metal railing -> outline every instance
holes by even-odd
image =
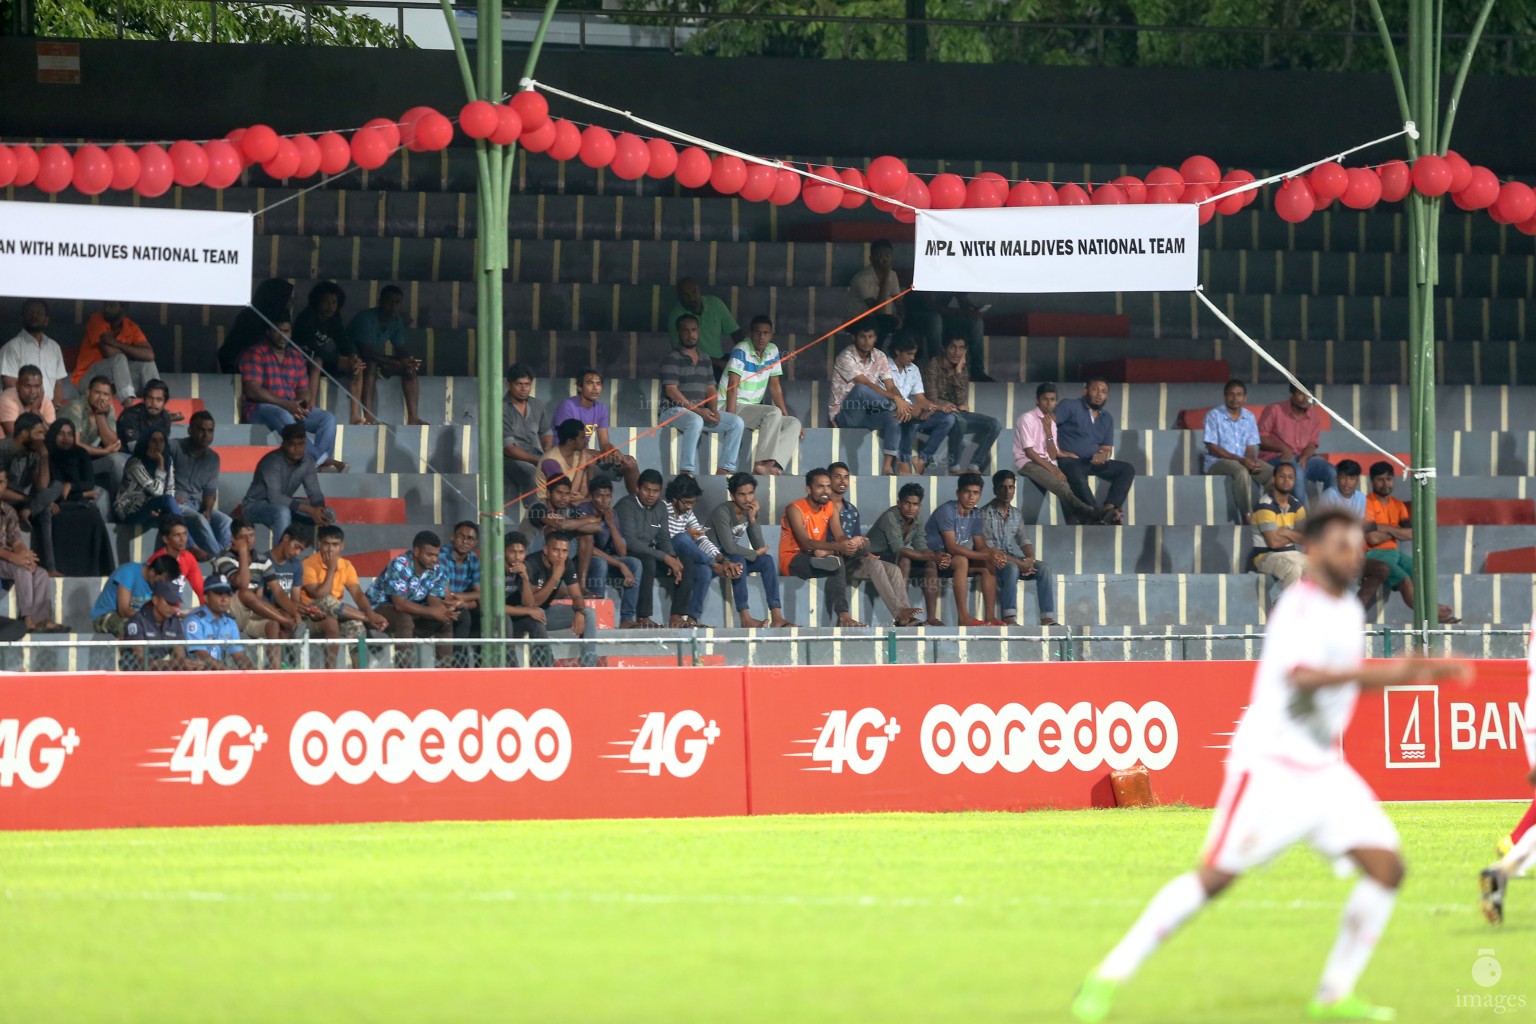
[[[400,640],[387,638],[276,640],[241,640],[240,645],[255,670],[434,669],[476,667],[622,667],[635,664],[688,666],[718,664],[750,667],[927,664],[1251,660],[1259,656],[1263,631],[1110,633],[1057,628],[1028,634],[991,629],[920,632],[874,628],[865,630],[795,630],[783,635],[731,636],[666,631],[541,640]],[[0,672],[92,672],[145,671],[142,657],[147,649],[153,671],[186,668],[170,651],[184,652],[194,644],[73,639],[35,638],[0,647]],[[1519,659],[1526,657],[1527,631],[1518,629],[1464,628],[1421,630],[1375,626],[1366,633],[1368,656],[1389,658],[1412,654],[1436,657]]]

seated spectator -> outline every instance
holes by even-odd
[[[1261,457],[1273,464],[1283,461],[1292,463],[1296,467],[1299,478],[1327,489],[1335,484],[1336,470],[1328,460],[1317,453],[1322,425],[1322,413],[1304,389],[1292,384],[1288,402],[1267,405],[1257,425],[1260,436]]]
[[[16,419],[23,413],[33,413],[50,425],[55,421],[56,415],[54,404],[44,393],[42,372],[38,367],[29,364],[18,368],[15,385],[0,392],[0,436],[8,437],[12,436]]]
[[[940,451],[956,422],[955,415],[943,411],[926,397],[922,373],[915,364],[918,346],[917,339],[905,334],[898,337],[891,345],[892,381],[897,390],[912,409],[912,416],[901,423],[895,469],[898,474],[924,474],[931,463],[938,459]],[[926,445],[915,459],[912,455],[912,449],[919,429],[927,434]]]
[[[1246,386],[1241,380],[1230,380],[1224,388],[1224,406],[1208,410],[1205,417],[1203,470],[1205,474],[1226,477],[1229,493],[1240,523],[1248,522],[1254,510],[1253,488],[1255,483],[1262,489],[1268,488],[1274,469],[1259,457],[1260,434],[1254,415],[1245,408]]]
[[[681,344],[663,359],[659,376],[663,395],[658,422],[670,422],[671,428],[680,434],[678,472],[692,475],[696,468],[699,442],[703,432],[721,435],[717,475],[734,474],[744,431],[744,423],[737,414],[720,411],[714,373],[709,362],[699,351],[699,319],[689,312],[679,317],[675,324]]]
[[[888,241],[881,239],[871,243],[869,249],[869,264],[854,275],[848,285],[848,318],[863,317],[853,328],[855,334],[867,327],[874,330],[878,339],[883,340],[893,335],[904,324],[904,309],[901,300],[892,302],[877,313],[869,313],[872,309],[901,294],[902,286],[893,268],[894,246]]]
[[[569,419],[576,419],[584,425],[589,446],[601,454],[593,466],[594,471],[606,470],[621,476],[624,481],[627,493],[633,493],[638,485],[639,466],[634,458],[616,449],[610,439],[610,412],[607,404],[601,400],[603,392],[603,377],[597,369],[586,368],[577,376],[578,392],[557,405],[551,417],[552,422],[557,424]]]
[[[156,521],[163,515],[179,515],[180,510],[174,496],[175,484],[173,462],[167,449],[167,432],[158,427],[153,427],[140,436],[133,455],[127,463],[122,484],[112,507],[117,521],[131,525],[141,525]]]
[[[1412,557],[1399,547],[1399,542],[1413,542],[1413,531],[1409,511],[1404,503],[1393,496],[1395,472],[1391,464],[1384,460],[1371,465],[1370,474],[1372,491],[1367,497],[1365,519],[1366,559],[1382,562],[1389,570],[1384,582],[1389,591],[1397,591],[1411,610],[1415,607]],[[1440,604],[1437,609],[1439,624],[1454,624],[1460,621],[1450,606]],[[1367,575],[1359,596],[1368,610],[1374,602],[1377,593],[1366,591],[1373,578]]]
[[[480,610],[481,566],[478,552],[479,536],[478,526],[473,521],[462,521],[454,527],[447,556],[443,560],[449,578],[447,602],[460,613],[453,626],[453,635],[457,640],[480,636]]]
[[[583,563],[578,555],[578,570],[585,594],[595,600],[603,600],[609,585],[615,587],[619,594],[619,618],[622,628],[632,628],[637,616],[640,580],[644,574],[642,562],[629,554],[613,501],[613,483],[608,477],[598,476],[589,484],[589,499],[576,509],[583,515],[596,517],[602,523],[592,538],[590,557]]]
[[[972,378],[968,354],[962,340],[953,336],[940,354],[929,360],[924,373],[924,382],[927,398],[938,410],[954,417],[957,423],[948,436],[948,469],[952,474],[961,472],[964,438],[970,435],[975,445],[975,457],[970,464],[974,471],[988,473],[992,464],[993,448],[1001,430],[1001,422],[994,417],[972,411],[968,405],[971,380],[991,380],[983,375]]]
[[[507,393],[502,412],[505,488],[508,502],[521,498],[525,506],[530,504],[536,492],[535,479],[542,453],[552,446],[551,417],[543,401],[532,397],[533,377],[531,369],[518,362],[506,370]]]
[[[536,638],[543,639],[547,637],[545,609],[533,601],[532,589],[528,582],[527,561],[527,537],[514,530],[504,537],[504,610],[508,620],[507,635],[514,639]]]
[[[110,508],[110,497],[119,487],[128,456],[117,432],[118,420],[113,405],[113,389],[109,379],[96,375],[88,383],[86,390],[59,410],[59,417],[71,421],[75,427],[77,442],[91,458],[94,473],[108,478],[107,505],[103,512],[105,518]]]
[[[153,349],[141,327],[126,314],[126,305],[121,302],[110,301],[102,303],[102,308],[88,318],[71,381],[78,388],[88,373],[106,376],[112,381],[117,395],[124,404],[132,402],[140,391],[160,376]]]
[[[49,429],[46,437],[52,481],[61,489],[52,516],[53,536],[69,539],[67,543],[55,545],[55,570],[64,577],[102,577],[112,572],[115,562],[104,518],[110,508],[105,490],[97,486],[91,458],[77,443],[75,427],[69,419],[59,418]]]
[[[528,511],[527,521],[530,527],[540,532],[535,540],[540,544],[556,533],[565,534],[574,539],[571,545],[573,568],[590,561],[593,543],[603,524],[599,516],[582,512],[572,500],[571,482],[562,476],[548,482],[546,489],[547,499],[535,503]]]
[[[1077,496],[1059,465],[1054,412],[1059,398],[1055,383],[1041,383],[1036,390],[1036,406],[1018,417],[1013,442],[1013,458],[1020,474],[1044,491],[1056,496],[1062,507],[1066,523],[1070,525],[1102,522],[1103,512],[1094,505],[1085,502]]]
[[[231,545],[213,557],[211,564],[212,572],[227,579],[234,589],[235,599],[231,606],[231,612],[242,634],[248,639],[291,639],[303,621],[301,615],[288,613],[267,598],[267,587],[273,577],[273,560],[271,552],[259,552],[255,545],[255,527],[237,518],[231,522]],[[268,669],[281,667],[280,651],[270,646],[264,648]]]
[[[676,286],[677,302],[668,313],[666,319],[674,350],[683,344],[680,321],[690,317],[698,327],[696,343],[700,352],[709,359],[714,372],[719,372],[725,368],[725,353],[744,340],[746,336],[725,303],[717,297],[703,294],[699,282],[692,278],[682,278]],[[722,338],[729,336],[729,344],[722,344]]]
[[[334,521],[334,514],[326,507],[315,464],[307,452],[307,438],[301,425],[291,424],[281,430],[281,444],[258,461],[250,484],[239,508],[247,522],[269,526],[274,537],[281,536],[295,517],[313,524],[325,525]],[[304,501],[297,496],[302,489]]]
[[[91,608],[92,626],[95,632],[112,635],[120,639],[124,637],[125,625],[150,598],[155,584],[170,583],[179,600],[180,588],[175,584],[180,578],[180,571],[175,559],[163,556],[145,563],[124,563],[111,573]]]
[[[925,491],[918,483],[907,483],[900,488],[897,504],[886,510],[876,521],[869,536],[871,554],[898,568],[904,590],[911,586],[911,575],[914,565],[920,565],[923,576],[921,583],[925,601],[926,626],[944,626],[938,618],[937,599],[939,590],[937,570],[950,568],[951,558],[947,551],[930,551],[926,544],[926,528],[920,514]]]
[[[947,552],[951,557],[950,568],[938,570],[940,576],[951,577],[958,623],[962,626],[1003,625],[996,617],[997,580],[992,551],[986,543],[984,518],[979,507],[983,481],[979,474],[965,473],[957,481],[957,497],[940,505],[927,522],[925,540],[930,550]],[[977,575],[982,595],[984,619],[973,618],[970,613],[969,577]]]
[[[779,558],[779,574],[806,580],[826,579],[826,605],[836,617],[836,625],[842,627],[860,627],[864,624],[853,619],[850,610],[846,560],[864,547],[863,539],[849,539],[843,535],[837,512],[831,503],[831,475],[825,468],[815,468],[806,473],[807,496],[785,507],[781,523]]]
[[[1105,407],[1109,394],[1108,382],[1100,376],[1087,381],[1082,398],[1060,402],[1055,411],[1057,459],[1072,491],[1085,504],[1095,508],[1101,521],[1116,525],[1122,524],[1124,504],[1135,476],[1135,469],[1128,463],[1112,458],[1116,436],[1114,417]],[[1091,475],[1109,480],[1110,487],[1106,501],[1101,506],[1097,502],[1089,481]]]
[[[1359,487],[1362,469],[1359,463],[1351,459],[1343,459],[1336,466],[1335,484],[1324,491],[1319,502],[1318,508],[1339,507],[1351,512],[1358,518],[1365,519],[1367,501],[1365,494]]]
[[[364,591],[354,565],[343,556],[345,536],[341,526],[327,525],[316,530],[316,551],[302,562],[302,584],[298,592],[299,604],[305,609],[319,612],[321,617],[316,620],[315,629],[328,639],[346,638],[353,641],[366,637],[370,628],[382,632],[389,628],[389,622],[375,610]],[[335,668],[336,650],[328,647],[324,656],[327,668]],[[346,604],[344,598],[350,594],[353,604]]]
[[[948,292],[914,292],[908,298],[908,323],[912,329],[921,333],[926,343],[924,359],[944,357],[946,345],[958,339],[965,345],[967,363],[973,368],[972,379],[978,382],[992,382],[993,378],[984,373],[984,310],[974,305],[966,293]]]
[[[233,374],[238,372],[241,359],[245,351],[263,342],[272,323],[290,320],[294,285],[287,280],[275,278],[264,280],[255,288],[250,306],[240,310],[217,353],[220,373]]]
[[[188,645],[185,651],[192,669],[213,670],[255,670],[255,666],[241,643],[241,629],[231,612],[235,590],[229,579],[216,574],[206,581],[204,588],[204,605],[184,617],[183,628]]]
[[[200,559],[205,561],[230,545],[230,517],[216,507],[221,466],[219,453],[212,448],[215,431],[215,418],[205,410],[192,414],[187,437],[173,441],[170,446],[175,477],[175,495]]]
[[[169,397],[168,387],[163,381],[151,380],[141,390],[140,401],[125,407],[117,420],[115,431],[125,451],[132,451],[149,429],[160,429],[169,437],[173,424],[179,417],[168,412],[166,408]]]
[[[291,630],[293,639],[303,639],[310,635],[311,627],[320,628],[326,615],[319,607],[302,602],[302,591],[304,572],[304,553],[311,547],[315,527],[304,523],[293,523],[284,530],[272,547],[270,555],[271,566],[261,577],[266,600],[298,624]]]
[[[375,580],[367,595],[372,606],[378,610],[388,624],[387,633],[397,639],[430,638],[451,630],[459,614],[447,601],[449,575],[440,561],[441,541],[435,532],[423,530],[415,535],[411,550],[395,558]],[[397,663],[405,662],[403,658],[397,658]]]
[[[763,475],[780,475],[791,468],[804,433],[802,423],[791,414],[784,398],[781,380],[783,372],[781,355],[773,340],[775,326],[767,316],[755,316],[751,322],[750,339],[737,344],[731,351],[718,387],[725,396],[726,411],[738,415],[743,421],[745,429],[755,432],[753,472]]]
[[[177,515],[166,515],[159,520],[159,546],[150,559],[166,555],[176,560],[182,578],[183,606],[190,607],[203,601],[204,579],[196,557],[190,549],[189,535],[184,519]]]
[[[588,499],[589,470],[586,464],[589,460],[587,448],[588,442],[585,426],[578,419],[556,420],[556,444],[544,452],[536,469],[535,482],[540,500],[547,499],[547,486],[550,479],[562,477],[571,484],[571,502],[580,504]]]
[[[17,418],[14,435],[0,440],[0,466],[7,469],[7,488],[0,492],[0,500],[11,504],[17,513],[21,531],[33,533],[32,545],[39,555],[43,569],[57,575],[53,525],[59,499],[65,487],[53,479],[47,440],[47,427],[35,413],[23,413]]]
[[[665,496],[668,503],[668,527],[673,548],[684,567],[684,578],[680,588],[674,592],[670,622],[671,628],[694,628],[702,626],[701,618],[712,577],[739,580],[742,569],[740,565],[730,561],[710,539],[693,509],[703,490],[692,476],[680,474],[668,484]]]
[[[21,530],[17,511],[8,503],[0,501],[0,582],[5,585],[2,589],[15,589],[18,614],[28,632],[48,633],[69,631],[53,618],[53,589],[50,576]],[[8,474],[5,467],[0,464],[0,493],[5,492]]]
[[[292,340],[294,345],[328,374],[344,382],[350,396],[350,424],[355,425],[372,424],[376,422],[361,405],[365,363],[357,356],[351,346],[341,311],[345,304],[345,293],[334,281],[321,281],[311,288],[305,308],[299,312],[293,322]]]
[[[597,631],[595,613],[586,604],[570,551],[570,537],[557,534],[547,539],[542,550],[527,564],[524,572],[531,606],[543,611],[543,621],[534,620],[526,624],[527,635],[540,639],[547,638],[551,633],[567,631],[575,638],[592,637]],[[550,664],[547,649],[535,648],[534,663]],[[570,604],[553,604],[558,600],[568,600]],[[584,660],[590,662],[592,657],[586,653]]]
[[[866,538],[862,534],[860,511],[847,496],[851,486],[851,473],[846,463],[834,462],[828,468],[831,492],[830,504],[838,517],[842,535],[850,541],[857,541],[862,547],[845,558],[848,580],[870,581],[898,627],[922,625],[917,616],[918,609],[908,606],[906,590],[897,567],[871,555]]]
[[[419,416],[419,378],[422,362],[407,352],[405,341],[405,322],[399,311],[403,305],[403,292],[397,285],[387,285],[379,291],[379,306],[357,313],[347,325],[345,354],[363,363],[362,403],[367,410],[377,409],[376,387],[378,378],[399,377],[405,406],[406,425],[416,426],[427,425]]]
[[[674,551],[668,526],[668,506],[662,499],[664,482],[660,472],[647,468],[638,477],[639,488],[615,503],[615,514],[628,556],[640,562],[641,570],[634,620],[621,619],[620,628],[660,628],[652,618],[654,603],[654,589],[658,576],[664,576],[670,586],[681,584],[685,570]]]
[[[1046,563],[1036,559],[1033,545],[1028,539],[1023,517],[1014,506],[1016,490],[1016,474],[1004,468],[993,475],[994,499],[983,508],[984,535],[986,544],[992,551],[992,565],[996,574],[1000,619],[1006,625],[1017,625],[1018,585],[1020,580],[1034,580],[1041,626],[1055,625],[1055,578]]]
[[[729,500],[715,507],[709,515],[709,530],[717,548],[741,570],[732,580],[733,596],[740,626],[744,628],[782,628],[794,626],[784,618],[777,580],[777,568],[762,535],[758,522],[760,505],[756,497],[757,480],[749,474],[739,472],[727,480]],[[757,574],[762,582],[769,618],[764,621],[751,615],[746,575]]]
[[[61,347],[45,333],[50,323],[49,308],[42,299],[30,299],[22,304],[22,330],[0,348],[0,388],[9,389],[17,386],[20,369],[24,366],[36,366],[41,374],[43,392],[56,407],[66,401],[64,386],[68,378]]]
[[[1303,533],[1307,512],[1304,501],[1293,494],[1296,481],[1295,465],[1282,461],[1274,469],[1268,489],[1250,518],[1255,529],[1252,562],[1256,571],[1277,580],[1280,591],[1301,579],[1307,569],[1307,559],[1302,547],[1304,540]]]
[[[181,608],[183,591],[169,580],[153,584],[150,598],[125,622],[122,639],[126,643],[173,642],[186,640]],[[121,652],[126,667],[148,670],[188,670],[193,666],[181,646],[135,646]]]
[[[279,433],[287,426],[301,424],[307,434],[314,434],[314,440],[306,449],[320,471],[346,471],[346,465],[333,458],[336,427],[334,416],[326,410],[313,407],[314,386],[318,379],[318,368],[307,362],[297,349],[289,344],[290,324],[286,318],[277,321],[267,333],[265,343],[248,348],[241,357],[240,372],[243,395],[241,409],[243,419]]]
[[[876,348],[877,329],[865,322],[855,326],[854,343],[839,353],[834,365],[828,416],[831,423],[844,428],[878,431],[882,453],[881,474],[892,474],[900,442],[900,425],[913,417],[913,410],[893,384],[891,366],[885,354]]]

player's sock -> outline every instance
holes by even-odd
[[[1510,852],[1500,859],[1495,866],[1508,878],[1515,878],[1536,856],[1536,828],[1526,832],[1514,845]]]
[[[1511,843],[1518,843],[1536,824],[1536,799],[1533,800],[1519,823],[1510,835]]]
[[[1191,871],[1170,881],[1156,894],[1127,934],[1105,959],[1096,972],[1098,976],[1119,982],[1128,980],[1148,957],[1187,920],[1205,905],[1209,898],[1196,873]]]
[[[1370,878],[1362,878],[1356,884],[1345,905],[1338,935],[1326,962],[1316,997],[1320,1003],[1329,1004],[1352,994],[1356,983],[1366,967],[1393,911],[1397,893]]]

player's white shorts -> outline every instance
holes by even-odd
[[[1205,846],[1202,863],[1225,873],[1238,874],[1268,862],[1296,843],[1305,842],[1332,860],[1356,848],[1398,849],[1398,833],[1380,806],[1373,791],[1347,763],[1342,760],[1308,769],[1268,759],[1241,766],[1229,765]]]

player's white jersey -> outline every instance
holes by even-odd
[[[1341,760],[1340,740],[1353,714],[1360,688],[1353,683],[1306,692],[1289,683],[1291,670],[1300,666],[1329,671],[1344,671],[1359,668],[1365,654],[1364,613],[1359,601],[1349,592],[1336,598],[1305,578],[1289,588],[1276,603],[1269,620],[1249,705],[1231,741],[1231,762],[1241,765],[1268,758],[1309,766]]]

